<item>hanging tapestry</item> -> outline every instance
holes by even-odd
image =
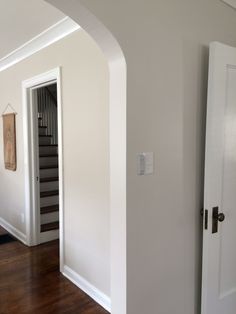
[[[9,113],[11,114],[7,114],[3,115],[3,128],[4,148],[4,156],[5,168],[9,170],[16,171],[16,163],[17,165],[16,156],[16,139],[15,118],[15,113]]]

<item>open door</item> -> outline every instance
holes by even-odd
[[[236,314],[236,49],[216,42],[211,44],[210,49],[209,80],[206,137],[205,174],[204,216],[203,229],[203,267],[202,290],[202,310],[201,314]]]

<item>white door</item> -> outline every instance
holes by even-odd
[[[202,292],[202,314],[236,314],[236,49],[216,42],[211,44],[210,49],[209,79],[208,94],[206,139],[205,176],[204,216],[203,231],[203,269]]]

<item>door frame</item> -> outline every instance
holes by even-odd
[[[63,138],[62,115],[61,81],[61,71],[60,66],[51,70],[28,79],[22,82],[23,108],[23,129],[24,151],[25,183],[25,212],[26,234],[26,244],[29,246],[37,245],[39,240],[38,223],[38,217],[36,213],[37,200],[38,196],[36,195],[38,186],[37,181],[37,169],[38,165],[35,148],[37,143],[37,132],[35,132],[36,117],[33,106],[33,91],[38,87],[46,86],[56,82],[57,86],[57,102],[58,124],[58,160],[59,182],[59,225],[60,259],[60,268],[61,272],[64,264],[64,202],[63,193],[64,189],[63,182]]]
[[[225,214],[227,219],[233,219],[229,207],[224,205],[223,197],[225,188],[224,187],[225,163],[228,159],[225,159],[226,140],[227,124],[229,95],[228,90],[230,79],[229,74],[229,70],[236,70],[235,48],[219,42],[213,42],[210,44],[208,89],[206,135],[205,152],[204,199],[203,222],[202,274],[201,297],[201,314],[207,314],[210,312],[215,312],[217,307],[221,313],[225,310],[220,307],[224,301],[227,307],[227,302],[223,299],[230,296],[231,293],[235,293],[235,289],[229,288],[227,292],[223,292],[221,288],[221,265],[222,259],[221,255],[222,251],[222,242],[223,230],[219,223],[224,221],[224,217],[219,221],[218,230],[213,230],[213,210],[218,209],[221,214]]]

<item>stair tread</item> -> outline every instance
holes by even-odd
[[[39,157],[58,157],[58,154],[40,154]]]
[[[39,137],[52,137],[52,135],[39,135]]]
[[[48,191],[40,192],[40,197],[42,198],[46,197],[55,196],[59,195],[59,190],[54,190],[52,191]]]
[[[40,144],[39,147],[58,147],[58,144]]]
[[[59,204],[55,205],[48,206],[42,207],[41,206],[40,212],[41,214],[45,214],[54,212],[59,211]]]
[[[42,178],[40,179],[40,183],[51,182],[58,181],[59,180],[58,176],[54,177],[50,177]]]
[[[42,224],[41,227],[41,232],[45,232],[53,230],[55,230],[59,229],[59,222],[57,221],[55,222],[48,223],[46,224]]]
[[[58,165],[43,165],[45,166],[40,166],[40,170],[49,169],[57,169],[58,167]]]

